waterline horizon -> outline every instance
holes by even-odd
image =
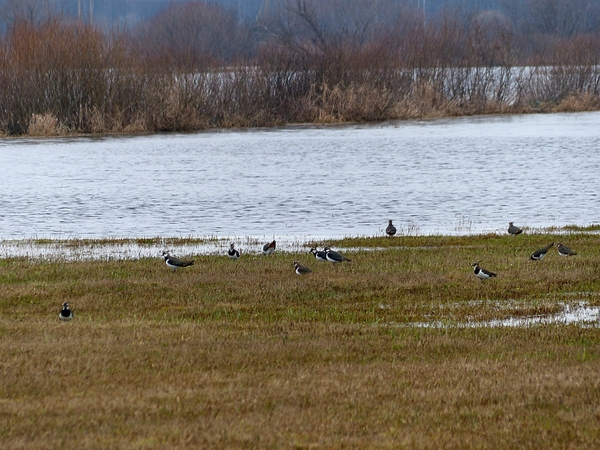
[[[383,230],[377,235],[350,235],[328,236],[303,235],[205,236],[182,235],[173,236],[108,237],[98,238],[94,236],[38,237],[15,239],[0,239],[0,259],[28,257],[28,259],[74,261],[115,260],[149,258],[158,256],[161,252],[167,250],[178,255],[225,255],[231,242],[245,254],[260,254],[263,244],[276,239],[278,252],[291,253],[303,252],[313,246],[333,245],[339,241],[347,239],[373,239],[385,237]],[[581,226],[571,225],[565,228],[523,228],[528,235],[539,235],[600,234],[597,223]],[[500,237],[506,235],[504,227],[485,232],[421,233],[414,230],[410,233],[397,234],[393,239],[399,239],[403,237],[447,237],[496,235]],[[377,251],[386,249],[377,247],[346,247],[345,251],[355,252],[360,251]]]

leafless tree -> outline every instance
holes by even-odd
[[[141,43],[141,48],[146,50],[146,54],[152,56],[168,57],[175,66],[182,67],[196,68],[209,65],[228,63],[238,56],[247,55],[251,50],[251,44],[248,38],[248,30],[244,25],[240,24],[234,11],[225,9],[217,5],[201,2],[185,2],[172,4],[137,30],[137,35]]]
[[[12,23],[17,19],[29,21],[33,23],[37,23],[41,20],[50,16],[56,11],[56,0],[5,0],[0,7],[0,21],[4,22],[5,26]]]
[[[404,8],[397,2],[386,0],[288,0],[276,8],[272,8],[269,14],[262,18],[257,25],[258,29],[263,32],[266,39],[271,39],[293,50],[299,50],[309,52],[327,52],[335,48],[358,48],[369,44],[382,38],[382,33],[397,24],[397,20]]]

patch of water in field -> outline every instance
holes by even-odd
[[[589,113],[488,117],[329,127],[297,127],[126,137],[39,139],[0,139],[0,239],[173,236],[256,237],[262,240],[285,237],[320,238],[382,234],[389,218],[404,234],[504,232],[508,221],[531,228],[572,224],[586,225],[599,221],[600,113]]]
[[[553,324],[566,325],[578,325],[586,327],[600,327],[600,307],[591,305],[585,301],[571,302],[573,303],[559,302],[560,310],[555,313],[517,316],[499,319],[485,320],[471,320],[464,322],[448,322],[438,321],[409,323],[400,325],[401,326],[420,328],[490,328],[513,327],[518,328]]]
[[[141,243],[127,239],[111,242],[79,240],[59,241],[60,240],[40,241],[26,239],[20,240],[8,240],[0,241],[0,258],[8,258],[21,257],[35,260],[58,261],[90,261],[133,260],[143,258],[161,257],[162,251],[167,251],[174,256],[205,255],[226,256],[230,243],[234,243],[237,250],[243,255],[253,255],[262,254],[262,247],[267,241],[262,242],[254,238],[247,238],[233,239],[210,239],[199,242],[181,242],[166,238],[149,243]],[[277,240],[277,252],[308,252],[309,249],[304,241],[292,238]]]

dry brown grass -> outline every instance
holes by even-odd
[[[61,126],[57,118],[49,113],[44,114],[33,114],[29,123],[27,134],[30,136],[56,136],[67,133],[65,127]]]
[[[569,112],[592,111],[600,109],[600,100],[597,95],[593,95],[587,92],[581,93],[574,92],[567,95],[564,99],[560,101],[552,111],[557,112]]]
[[[576,234],[559,238],[581,254],[566,260],[553,251],[541,263],[527,260],[529,253],[559,236],[523,235],[516,238],[495,236],[350,239],[338,243],[339,248],[358,245],[389,248],[383,251],[354,251],[351,263],[338,266],[317,262],[308,254],[276,254],[271,257],[245,255],[238,261],[212,256],[197,256],[193,267],[172,273],[161,260],[50,263],[13,259],[0,261],[0,342],[2,383],[0,387],[0,445],[4,448],[460,448],[504,449],[517,448],[595,448],[600,446],[600,328],[552,324],[527,328],[415,328],[409,323],[441,321],[448,324],[557,311],[561,303],[583,299],[600,306],[600,247],[596,235]],[[469,262],[485,258],[484,266],[498,272],[498,278],[483,283],[473,277]],[[58,323],[58,308],[64,300],[73,304],[76,318],[70,323]],[[314,269],[308,277],[293,274],[293,260],[299,260]]]

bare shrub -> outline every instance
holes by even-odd
[[[113,115],[113,107],[122,100],[118,97],[109,98],[113,92],[111,86],[118,77],[120,67],[116,57],[122,52],[114,41],[108,41],[100,31],[89,25],[53,17],[38,25],[25,21],[17,21],[3,40],[2,45],[5,58],[2,64],[2,85],[0,93],[5,109],[0,115],[8,111],[10,115],[2,118],[11,134],[22,134],[28,132],[29,120],[32,114],[52,114],[63,125],[72,131],[91,132],[97,127],[97,113],[107,117]]]
[[[237,57],[246,56],[251,52],[252,38],[246,25],[239,22],[234,11],[216,4],[194,1],[184,1],[182,2],[172,2],[154,17],[136,28],[134,36],[138,43],[138,50],[149,65],[161,65],[167,62],[170,67],[191,72],[205,69],[209,67],[221,67],[229,63]]]

